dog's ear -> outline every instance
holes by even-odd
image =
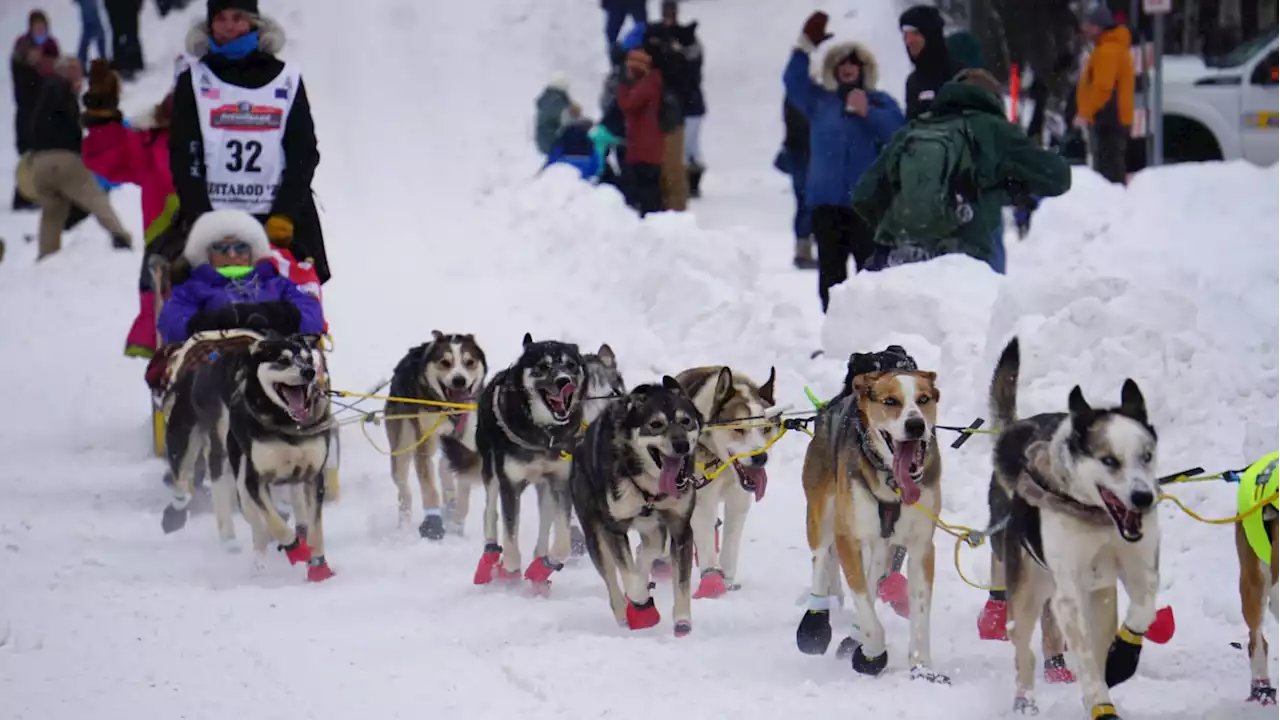
[[[662,387],[678,395],[687,397],[687,394],[681,384],[674,378],[668,375],[664,375],[662,378]]]
[[[1144,425],[1148,424],[1147,412],[1144,398],[1136,382],[1128,377],[1122,386],[1121,399],[1121,404],[1119,408],[1119,413],[1137,421]]]
[[[936,385],[937,377],[936,372],[930,371],[918,371],[918,375],[927,382],[930,390],[930,396],[933,402],[937,402],[940,398],[940,391]]]
[[[732,396],[733,390],[733,371],[727,366],[722,366],[719,371],[717,376],[714,396],[718,404],[728,400]]]
[[[439,341],[444,338],[444,334],[440,331],[434,328],[431,332],[433,341]]]
[[[616,358],[614,352],[608,344],[604,343],[599,348],[597,355],[603,365],[608,368],[612,369],[616,369]]]
[[[530,333],[526,332],[522,340],[522,347],[526,348],[534,342],[534,341]]]
[[[1068,400],[1068,408],[1075,436],[1080,440],[1084,438],[1093,419],[1095,414],[1093,409],[1086,400],[1079,385],[1076,385],[1070,393]]]
[[[775,391],[776,367],[771,366],[768,379],[764,384],[760,386],[759,392],[761,397],[768,405],[775,405]]]

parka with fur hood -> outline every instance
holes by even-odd
[[[851,201],[851,193],[860,178],[874,163],[880,151],[905,122],[902,111],[892,96],[877,90],[878,64],[870,49],[858,43],[851,42],[835,44],[825,54],[820,75],[822,84],[814,82],[809,73],[809,54],[815,48],[803,38],[792,54],[783,78],[787,101],[809,121],[810,155],[805,197],[808,205],[848,205]],[[853,55],[862,67],[858,87],[868,94],[868,111],[865,117],[846,111],[845,93],[838,85],[835,73],[837,65]]]
[[[268,217],[280,215],[293,223],[292,253],[299,258],[312,258],[321,283],[328,281],[330,274],[319,218],[311,188],[313,176],[320,159],[313,119],[304,83],[300,77],[283,135],[283,151],[285,167],[271,212],[257,218],[264,223]],[[212,208],[208,197],[203,144],[191,70],[187,69],[179,75],[174,92],[174,106],[170,145],[170,163],[184,222],[190,223]],[[267,15],[255,16],[255,28],[258,33],[258,47],[242,58],[232,58],[212,52],[208,21],[202,17],[188,32],[185,49],[195,59],[203,61],[221,81],[241,87],[259,88],[274,80],[286,66],[276,55],[284,46],[286,38],[282,27]]]

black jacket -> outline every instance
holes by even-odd
[[[83,134],[80,119],[79,100],[69,84],[62,77],[52,76],[45,80],[29,116],[29,149],[33,151],[52,150],[67,150],[80,155]]]
[[[944,22],[936,7],[928,6],[914,6],[900,15],[900,26],[914,26],[925,37],[925,45],[919,57],[912,58],[914,69],[906,81],[905,103],[906,119],[910,121],[928,110],[932,99],[942,85],[953,78],[963,67],[953,61],[947,48],[944,32]]]
[[[312,180],[320,159],[313,119],[304,83],[300,79],[282,138],[285,167],[272,209],[261,221],[272,215],[284,215],[294,223],[293,253],[298,259],[312,258],[321,283],[327,282],[330,275],[319,219],[311,189]],[[208,196],[202,136],[191,73],[188,69],[180,75],[175,86],[170,136],[170,165],[184,223],[190,224],[200,215],[212,209]],[[272,35],[273,21],[263,18],[264,25],[259,28],[262,48],[239,61],[203,52],[202,60],[219,79],[230,84],[247,88],[259,88],[274,80],[286,65],[271,53],[279,49]],[[202,34],[203,23],[188,36],[188,51],[193,54],[207,46],[207,35]],[[198,44],[202,37],[206,45]]]

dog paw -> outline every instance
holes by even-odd
[[[500,567],[502,547],[493,543],[488,543],[475,571],[473,581],[475,585],[486,585],[491,583],[495,578],[497,571]]]
[[[1270,683],[1269,679],[1257,679],[1253,682],[1248,702],[1256,702],[1263,706],[1271,706],[1277,704],[1277,694],[1276,689]]]
[[[978,619],[977,626],[980,639],[984,640],[1007,641],[1007,602],[988,599]]]
[[[877,676],[884,670],[887,665],[888,656],[887,649],[877,656],[873,658],[869,658],[865,655],[864,646],[860,645],[854,650],[851,661],[852,668],[860,674],[866,675]]]
[[[691,620],[679,620],[674,625],[674,635],[678,638],[684,637],[691,633],[692,629]]]
[[[656,626],[660,621],[660,614],[655,605],[652,597],[642,604],[630,601],[626,609],[626,618],[628,627],[632,630],[638,630]]]
[[[322,556],[317,558],[313,558],[308,564],[307,573],[307,582],[321,582],[334,576],[335,574]]]
[[[1076,678],[1070,669],[1066,667],[1064,655],[1059,654],[1046,659],[1044,665],[1044,678],[1047,683],[1054,684],[1070,684],[1075,682]]]
[[[694,593],[693,598],[698,599],[708,598],[712,599],[724,596],[728,591],[722,571],[716,568],[709,568],[702,572],[699,585],[696,592]]]
[[[524,578],[534,584],[549,584],[551,575],[555,572],[563,568],[563,564],[554,562],[550,557],[542,556],[533,560],[524,573]]]
[[[796,632],[796,641],[798,649],[804,654],[813,655],[823,655],[827,650],[832,637],[829,612],[824,610],[810,610],[804,614]]]
[[[913,680],[925,680],[931,683],[943,685],[952,685],[951,680],[947,675],[933,671],[923,665],[912,666],[910,675]]]
[[[1171,606],[1167,606],[1157,611],[1155,619],[1148,628],[1144,637],[1149,640],[1158,644],[1165,644],[1171,640],[1176,630],[1176,625],[1174,616]]]
[[[419,533],[422,538],[435,541],[442,540],[445,535],[444,519],[438,514],[427,514],[422,522],[419,526]]]
[[[1012,706],[1012,712],[1019,715],[1029,716],[1039,714],[1039,709],[1033,698],[1026,696],[1016,696]]]
[[[1099,704],[1094,706],[1091,711],[1091,716],[1092,720],[1121,720],[1121,718],[1117,713],[1116,708],[1108,703],[1106,704]]]
[[[835,654],[836,659],[844,661],[852,660],[853,654],[861,647],[861,641],[852,636],[847,636],[840,641]]]
[[[907,579],[901,573],[892,572],[881,581],[878,586],[878,596],[881,601],[889,604],[896,614],[904,618],[909,618],[909,599]]]
[[[234,536],[220,538],[220,544],[223,551],[229,554],[239,554],[241,551],[241,547],[236,537]]]
[[[185,526],[188,516],[188,512],[186,507],[177,507],[170,505],[165,508],[163,512],[161,526],[165,534],[169,534],[180,530]]]
[[[581,557],[587,554],[587,550],[585,538],[582,530],[576,526],[570,526],[570,535],[571,557]]]
[[[1138,667],[1142,646],[1142,635],[1133,632],[1125,626],[1121,626],[1108,651],[1105,663],[1105,679],[1108,687],[1114,687],[1128,680],[1135,674]]]
[[[280,550],[284,551],[291,565],[308,562],[311,558],[311,548],[307,543],[304,536],[297,535],[292,543],[278,546]]]

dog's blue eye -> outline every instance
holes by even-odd
[[[917,400],[917,405],[923,405],[929,403],[931,399],[928,395],[921,395]]]
[[[887,406],[894,406],[898,405],[897,399],[892,397],[888,397],[883,400],[883,404]]]
[[[1114,457],[1112,456],[1105,456],[1100,459],[1102,463],[1109,468],[1115,469],[1119,467],[1120,465],[1119,461]]]

